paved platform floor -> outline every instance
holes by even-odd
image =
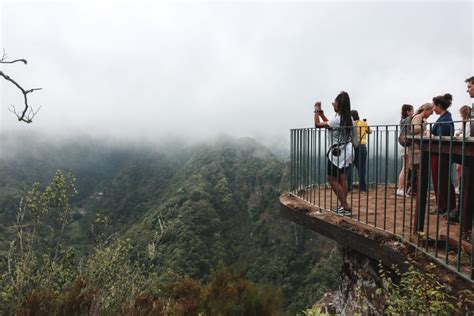
[[[348,201],[352,207],[352,219],[397,235],[423,248],[430,254],[449,264],[464,273],[471,273],[471,262],[472,246],[470,234],[462,237],[459,223],[448,222],[446,217],[436,213],[436,201],[433,191],[429,196],[429,205],[427,205],[425,220],[423,233],[414,234],[413,219],[416,215],[416,196],[410,196],[404,197],[396,195],[395,185],[370,186],[368,192],[360,192],[356,185],[348,196]],[[320,185],[298,191],[297,196],[325,210],[330,210],[341,206],[334,193],[329,186]]]

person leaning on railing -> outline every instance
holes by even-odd
[[[451,221],[458,221],[459,213],[456,207],[456,202],[455,191],[452,182],[448,180],[450,176],[449,154],[442,154],[432,153],[431,158],[431,170],[434,189],[437,202],[437,213],[442,214],[447,213]],[[443,96],[438,96],[433,98],[433,108],[436,114],[440,116],[430,130],[433,136],[450,136],[454,135],[454,125],[451,113],[447,110],[451,104],[452,98],[450,94],[446,94]],[[449,206],[448,204],[448,189],[450,196]]]
[[[366,171],[367,149],[366,145],[367,143],[367,134],[371,134],[372,132],[365,119],[361,121],[357,110],[352,110],[351,115],[354,122],[356,136],[358,140],[359,145],[354,149],[354,157],[353,164],[350,165],[347,177],[348,181],[348,191],[352,191],[352,176],[353,170],[352,166],[355,166],[357,168],[359,177],[359,190],[363,192],[367,192],[366,175]]]
[[[421,106],[418,109],[412,117],[411,122],[411,131],[409,137],[413,137],[420,136],[424,134],[426,129],[426,120],[432,115],[433,111],[433,105],[430,103],[426,103]],[[418,184],[419,176],[419,169],[421,158],[421,154],[419,145],[415,142],[407,149],[408,161],[408,165],[411,170],[411,194],[416,194]]]
[[[398,188],[396,194],[400,196],[407,196],[407,191],[411,188],[410,181],[410,172],[409,159],[408,154],[411,143],[409,145],[409,131],[408,129],[411,123],[411,119],[414,113],[413,105],[408,104],[404,104],[401,109],[400,130],[400,135],[402,136],[403,142],[400,147],[400,153],[402,161],[402,168],[399,175]],[[400,143],[400,137],[399,140]]]
[[[352,215],[350,206],[347,201],[347,196],[348,192],[347,185],[347,173],[349,165],[353,162],[352,149],[352,129],[353,123],[351,117],[350,99],[347,92],[342,91],[337,96],[332,104],[336,115],[333,119],[329,120],[325,115],[321,107],[321,101],[317,101],[314,107],[314,122],[316,128],[326,128],[330,129],[330,146],[327,155],[328,159],[327,170],[327,179],[332,189],[335,193],[340,203],[341,207],[334,209],[335,212],[341,215]]]

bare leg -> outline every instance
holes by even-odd
[[[408,174],[409,168],[407,168],[408,160],[408,155],[404,155],[403,161],[403,165],[399,175],[398,186],[399,189],[405,189],[406,185],[405,180],[409,180],[408,178]]]
[[[398,186],[399,189],[403,189],[405,186],[405,164],[404,164],[401,170],[399,175]]]
[[[341,174],[338,181],[337,177],[328,176],[327,179],[341,204],[341,206],[345,209],[350,209],[349,204],[348,204],[346,199],[348,191],[347,188],[347,178],[345,174]]]
[[[344,199],[345,205],[348,206],[347,200],[347,196],[349,191],[348,190],[347,179],[347,175],[345,174],[341,174],[339,178],[339,183],[341,187],[343,193]],[[344,207],[347,208],[349,207]]]

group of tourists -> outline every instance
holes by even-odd
[[[372,132],[365,119],[361,120],[357,111],[352,109],[348,92],[341,91],[336,97],[332,105],[336,115],[331,119],[327,118],[319,101],[314,104],[314,123],[316,128],[328,128],[330,146],[327,154],[327,180],[341,205],[332,211],[342,215],[351,215],[352,211],[347,199],[348,192],[352,189],[352,181],[353,167],[357,168],[359,177],[359,189],[362,193],[367,191],[366,174],[367,147],[366,149],[367,135]],[[423,104],[415,111],[412,105],[404,104],[401,109],[401,116],[399,137],[400,151],[402,158],[402,169],[399,175],[397,195],[405,196],[414,195],[418,186],[421,156],[419,143],[411,141],[416,137],[443,136],[471,137],[471,113],[474,109],[466,104],[459,109],[463,124],[459,131],[455,133],[454,124],[451,113],[447,109],[451,106],[453,99],[450,93],[434,97],[430,103]],[[440,154],[433,154],[430,158],[431,171],[433,183],[443,183],[441,186],[433,185],[438,207],[435,211],[439,214],[446,214],[453,222],[458,220],[459,212],[456,207],[455,190],[452,184],[455,181],[447,181],[451,175],[449,161]],[[474,99],[474,76],[465,80],[469,96]],[[435,112],[439,117],[436,122],[427,130],[427,119]],[[458,182],[459,184],[463,167],[456,166]],[[451,197],[448,204],[448,191]],[[445,183],[450,183],[449,188]]]
[[[434,136],[450,136],[463,137],[464,133],[468,137],[470,137],[470,124],[466,124],[471,120],[471,107],[465,105],[460,108],[460,113],[462,120],[462,126],[458,132],[454,133],[454,125],[452,116],[448,109],[451,105],[453,100],[451,95],[448,93],[441,96],[434,97],[432,103],[426,103],[419,108],[416,113],[413,113],[413,106],[404,103],[401,111],[402,117],[400,122],[401,130],[399,141],[403,165],[399,177],[399,185],[396,194],[400,196],[408,196],[416,194],[417,186],[419,179],[419,172],[421,156],[420,147],[419,143],[411,142],[410,138],[423,136],[428,137],[430,133]],[[458,221],[459,212],[456,207],[455,194],[459,192],[459,185],[461,182],[461,165],[456,165],[457,175],[457,180],[450,179],[452,170],[449,159],[449,155],[432,154],[430,158],[431,172],[434,188],[435,195],[437,199],[437,208],[432,212],[440,214],[449,214],[450,221]],[[439,116],[438,120],[433,125],[430,131],[426,129],[426,121],[434,112]],[[456,191],[453,185],[456,181],[458,185],[458,189]]]

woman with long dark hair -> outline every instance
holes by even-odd
[[[447,212],[451,221],[457,221],[459,214],[456,208],[456,200],[455,191],[452,183],[450,180],[450,174],[449,155],[443,154],[432,153],[431,160],[431,170],[434,189],[437,202],[437,212],[440,214]],[[448,109],[452,101],[452,97],[449,93],[442,96],[437,96],[433,98],[433,108],[435,113],[439,115],[439,117],[431,129],[431,133],[436,136],[449,136],[454,135],[454,125],[451,114]],[[448,192],[450,197],[448,206]]]
[[[400,147],[400,151],[402,162],[402,168],[399,175],[398,188],[396,194],[400,196],[406,196],[407,192],[410,188],[410,169],[408,155],[410,145],[406,144]],[[401,109],[400,129],[400,133],[404,136],[408,136],[409,134],[408,128],[411,123],[411,118],[414,113],[414,109],[412,105],[408,104],[404,104]]]
[[[343,91],[337,95],[337,96],[332,104],[337,116],[330,120],[326,117],[319,101],[315,103],[314,120],[315,128],[327,128],[330,137],[329,141],[330,145],[327,155],[328,159],[327,168],[327,179],[332,189],[335,193],[339,201],[341,206],[335,210],[338,214],[345,215],[352,215],[350,206],[347,201],[348,188],[347,187],[347,176],[348,168],[353,160],[353,150],[351,141],[353,130],[353,124],[351,116],[351,108],[349,94]]]

